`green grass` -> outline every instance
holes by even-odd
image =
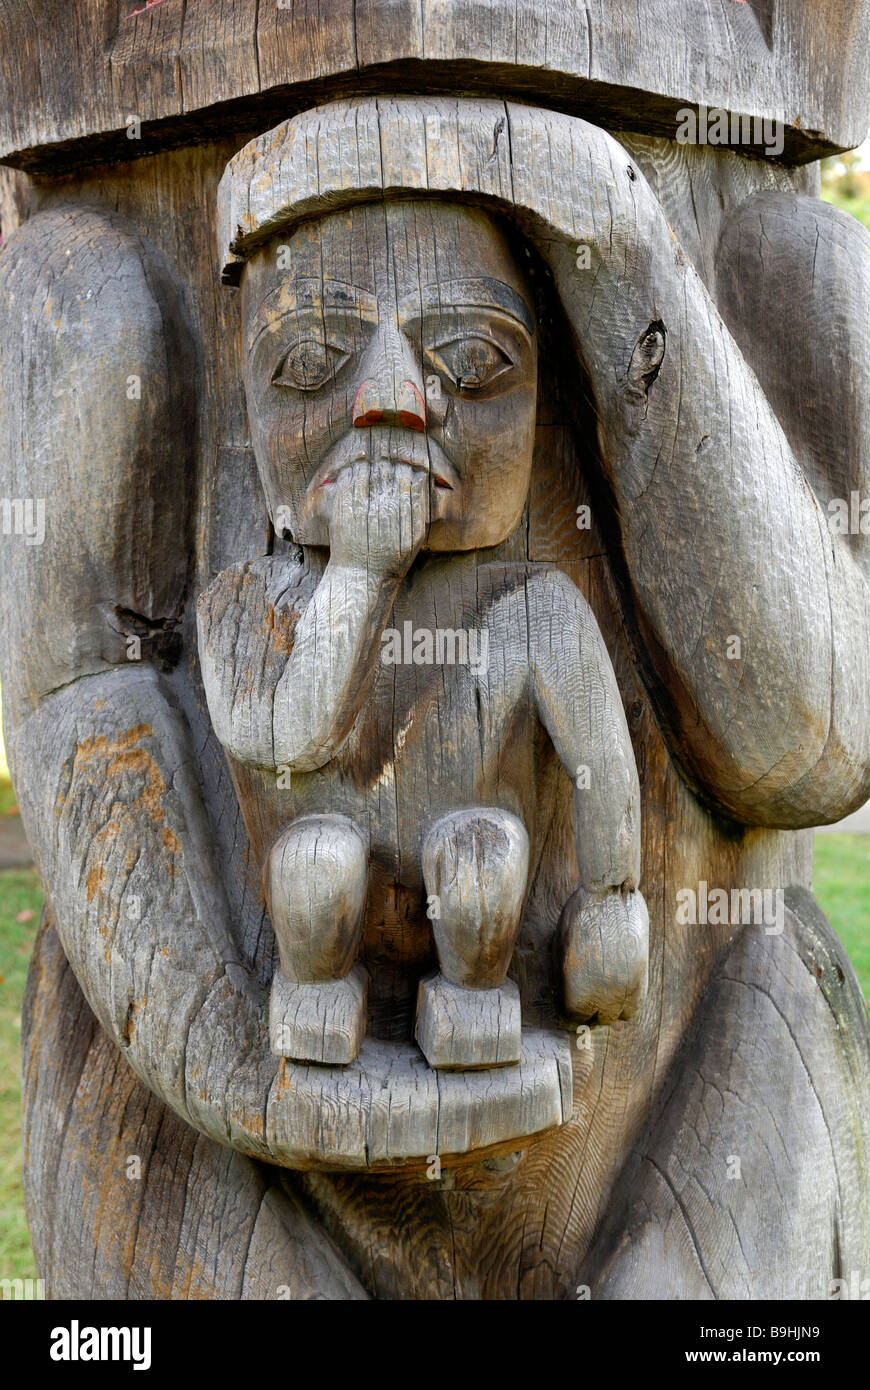
[[[845,211],[851,214],[870,228],[870,193],[863,193],[857,196],[847,196],[836,190],[828,190],[825,194],[825,199]]]
[[[37,1275],[31,1250],[25,1217],[21,1187],[20,1057],[21,1006],[28,962],[39,920],[42,902],[42,889],[35,871],[28,869],[14,869],[0,873],[0,1278],[33,1278]],[[33,911],[33,918],[23,923],[16,920],[19,913]]]
[[[8,785],[9,779],[9,772],[5,749],[4,741],[2,735],[2,696],[0,696],[0,781]]]
[[[870,835],[825,834],[816,836],[814,844],[814,890],[816,898],[844,945],[854,967],[866,999],[870,1002]]]
[[[821,161],[822,198],[854,216],[870,228],[870,171],[861,169],[858,157],[853,152]]]

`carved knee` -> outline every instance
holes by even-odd
[[[355,1058],[365,1032],[366,973],[354,964],[359,944],[367,887],[367,848],[362,834],[348,817],[314,815],[300,818],[278,837],[269,854],[264,872],[265,891],[280,956],[280,967],[273,980],[270,1015],[271,1050],[279,1055],[307,1061],[345,1063]]]

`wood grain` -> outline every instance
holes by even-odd
[[[239,135],[37,185],[16,179],[11,217],[56,216],[53,236],[39,236],[38,220],[14,278],[32,297],[4,303],[0,357],[32,332],[36,375],[50,359],[21,305],[45,296],[67,244],[76,253],[76,294],[102,282],[109,306],[118,266],[138,289],[124,306],[124,323],[149,323],[152,343],[189,319],[199,368],[159,387],[175,419],[197,385],[196,430],[172,432],[187,462],[174,471],[156,421],[134,447],[110,392],[99,465],[74,430],[22,411],[4,384],[4,490],[32,494],[45,476],[75,510],[75,534],[52,533],[74,572],[84,552],[103,575],[101,605],[168,594],[177,612],[181,651],[170,670],[152,644],[140,668],[126,665],[126,641],[96,613],[77,603],[84,655],[55,646],[50,635],[69,620],[62,583],[8,585],[7,621],[28,636],[4,653],[4,686],[19,668],[42,707],[5,711],[24,818],[85,993],[48,929],[33,966],[25,1019],[28,1202],[39,1268],[60,1297],[574,1298],[578,1282],[599,1296],[826,1296],[831,1276],[860,1265],[867,1247],[867,1025],[850,966],[809,901],[811,835],[780,828],[832,813],[858,792],[864,776],[862,538],[830,537],[809,546],[804,502],[862,483],[866,242],[809,194],[807,175],[718,151],[686,151],[656,137],[651,102],[632,99],[646,134],[621,144],[573,123],[562,145],[562,118],[473,103],[476,115],[456,142],[458,103],[420,102],[430,153],[418,143],[414,113],[384,101],[386,136],[378,135],[394,190],[477,205],[513,230],[528,274],[540,339],[537,424],[528,503],[514,533],[487,565],[458,565],[448,593],[472,613],[483,586],[511,614],[504,566],[558,566],[587,601],[612,665],[638,774],[642,812],[639,883],[649,910],[649,991],[632,1020],[561,1034],[572,1043],[573,1097],[562,1124],[529,1143],[476,1111],[474,1073],[443,1073],[456,1084],[442,1173],[276,1170],[287,1153],[288,1108],[269,1052],[264,999],[279,956],[258,879],[288,795],[273,772],[227,763],[211,724],[199,678],[193,600],[221,573],[214,614],[228,613],[247,581],[248,626],[237,629],[238,659],[218,673],[231,686],[259,627],[267,635],[263,667],[252,667],[253,695],[261,696],[284,659],[295,619],[292,584],[314,588],[324,559],[276,538],[256,473],[241,386],[244,343],[238,298],[215,285],[213,195]],[[551,951],[560,912],[578,881],[571,780],[533,744],[499,773],[536,788],[529,891],[510,966],[527,1029],[552,1030],[560,1009]],[[377,858],[369,892],[377,907],[366,915],[361,954],[378,965],[364,1046],[392,1058],[410,1034],[418,976],[434,964],[430,926],[400,889],[395,860]],[[753,602],[752,642],[762,636],[743,717],[738,693],[710,700],[668,622],[702,658],[745,574],[769,586]],[[808,781],[734,794],[733,766],[707,727],[691,741],[701,710],[746,756],[808,757],[803,730],[813,731],[826,684],[799,662],[840,663],[832,733]],[[684,925],[676,919],[676,892],[702,880],[726,889],[790,888],[783,936],[768,936],[757,925]],[[735,463],[753,505],[735,529],[693,481],[708,422],[737,421],[746,472],[725,449],[704,485]],[[112,557],[104,516],[76,496],[107,486],[122,515],[142,505],[150,544],[137,550],[128,535]],[[644,487],[651,439],[684,420],[690,454],[666,453],[668,482]],[[322,1068],[299,1068],[312,1146],[337,1112],[322,1103]],[[383,1093],[366,1114],[393,1154],[418,1096],[394,1119]],[[327,206],[382,195],[357,161],[345,185],[327,189]],[[579,237],[603,251],[595,306],[575,264]],[[631,392],[647,394],[650,342],[634,357],[652,323],[669,332],[646,410]],[[567,169],[598,171],[601,211],[575,191]],[[67,359],[80,400],[87,400],[89,352]],[[96,204],[95,246],[64,231]],[[190,571],[181,572],[178,517],[190,508]],[[163,259],[171,295],[163,302],[143,268]],[[564,1069],[550,1060],[536,1095],[555,1097]],[[633,274],[621,287],[606,243],[615,232],[623,269],[627,255]],[[344,136],[340,111],[323,122],[326,151]],[[382,803],[399,825],[403,813],[388,773]],[[141,890],[147,935],[123,911]],[[813,624],[832,606],[837,620],[813,648]],[[669,682],[688,681],[693,694],[682,714]],[[125,1176],[128,1155],[143,1156],[144,1183]],[[371,770],[373,741],[355,744],[357,766]],[[608,380],[629,386],[627,407],[608,395]],[[158,63],[142,90],[168,90]],[[727,1177],[728,1156],[742,1157],[742,1178]],[[783,548],[799,542],[794,568],[783,568]],[[760,227],[776,249],[755,256]],[[576,509],[590,505],[589,529],[577,529]]]
[[[357,177],[351,199],[387,188],[408,193],[456,191],[520,210],[523,218],[546,228],[538,244],[553,273],[587,371],[599,421],[600,464],[611,496],[611,531],[618,524],[624,590],[660,718],[671,734],[671,750],[696,788],[738,819],[793,827],[840,817],[861,803],[870,791],[860,699],[838,700],[830,671],[853,692],[867,689],[869,641],[839,626],[839,614],[867,614],[866,577],[821,521],[819,503],[759,385],[693,269],[674,249],[671,230],[642,176],[606,134],[582,121],[495,102],[458,110],[452,102],[397,100],[355,103],[298,118],[248,145],[232,162],[219,192],[219,216],[232,258],[244,257],[297,216],[310,214],[343,196],[341,172],[319,148],[351,145]],[[695,400],[689,387],[700,362],[718,385],[713,397]],[[644,344],[654,332],[662,339],[662,360],[648,376]],[[590,248],[595,274],[576,271],[577,244]],[[599,172],[571,184],[562,171],[591,167]],[[630,283],[622,273],[625,254],[637,259],[638,272]],[[686,501],[699,485],[698,458],[704,459],[703,487],[690,511]],[[606,211],[595,199],[597,180],[611,189]],[[756,506],[762,458],[768,503]],[[820,582],[831,602],[816,603],[809,593]],[[807,733],[797,747],[789,732],[795,722]],[[225,274],[237,277],[241,262],[231,260]],[[681,542],[690,516],[692,547]],[[274,177],[256,180],[265,165]]]
[[[427,0],[420,6],[401,0],[296,0],[285,6],[251,0],[176,0],[127,16],[94,0],[34,0],[26,7],[5,4],[0,11],[0,54],[9,55],[0,70],[0,157],[23,168],[56,174],[73,162],[134,158],[236,129],[260,130],[291,110],[366,90],[481,90],[535,100],[593,119],[673,139],[679,111],[691,105],[783,121],[788,162],[800,162],[861,143],[867,131],[870,95],[865,59],[870,11],[864,0],[821,6],[802,0],[778,6],[774,23],[767,0],[745,5],[696,0],[688,24],[684,0],[568,0],[556,10],[542,0],[492,4],[485,0]],[[126,122],[130,114],[140,118],[142,139],[128,140]],[[75,82],[64,57],[76,53]]]

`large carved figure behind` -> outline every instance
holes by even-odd
[[[869,285],[866,236],[780,178],[723,222],[716,285],[706,285],[673,233],[654,190],[656,162],[580,119],[497,102],[409,98],[338,105],[298,116],[236,154],[221,186],[221,254],[246,303],[225,344],[204,329],[214,311],[116,214],[46,207],[3,250],[3,454],[21,492],[38,489],[44,459],[68,461],[50,477],[73,498],[89,468],[93,431],[71,432],[68,419],[122,411],[106,384],[136,372],[122,352],[101,365],[86,336],[46,330],[44,303],[68,282],[75,323],[113,313],[98,291],[119,278],[144,285],[119,334],[167,394],[104,428],[102,452],[122,494],[110,524],[48,529],[53,564],[89,545],[92,577],[60,651],[50,616],[63,600],[29,555],[4,638],[4,682],[14,681],[7,732],[19,796],[52,904],[30,983],[28,1065],[31,1206],[38,1258],[56,1293],[180,1296],[485,1297],[569,1298],[579,1282],[608,1297],[824,1296],[836,1263],[861,1265],[869,1233],[861,1128],[868,1073],[868,1030],[849,965],[808,894],[807,846],[795,829],[843,814],[867,795],[868,600],[862,546],[826,528],[825,499],[866,480],[866,366],[799,407],[765,356],[751,365],[757,246],[776,244],[782,279],[804,286],[802,314],[815,323],[814,295],[841,296],[839,331],[859,343]],[[427,1067],[411,1039],[417,981],[434,964],[424,846],[432,828],[465,810],[528,834],[531,851],[526,901],[498,919],[498,966],[447,981],[479,1000],[460,1055]],[[191,410],[193,385],[229,378],[245,371],[253,443],[276,537],[258,546],[253,526],[212,554],[195,539],[196,582],[185,588],[177,517],[186,504],[201,516],[231,457],[213,457],[198,495],[189,470],[169,470],[179,502],[166,497],[164,411]],[[271,865],[274,843],[307,816],[339,817],[367,891],[345,943],[312,978],[276,897],[300,878]],[[256,887],[263,865],[289,987],[349,981],[358,947],[369,974],[369,1008],[352,998],[358,1055],[328,1069],[272,1034],[277,948]],[[733,923],[688,930],[675,921],[675,891],[700,881],[788,891],[781,935]],[[382,636],[412,626],[488,628],[488,671],[384,663]],[[640,1009],[644,951],[575,951],[596,893],[630,910],[639,885],[650,908],[649,989]],[[510,980],[522,1007],[522,1058],[479,1055],[494,994],[512,1023]],[[116,538],[145,478],[153,534],[128,582]],[[479,436],[499,483],[482,489],[449,428],[501,399]],[[351,653],[309,630],[318,599],[340,580]],[[125,1216],[124,1153],[153,1142],[152,1172]],[[202,702],[192,615],[198,592],[208,711],[233,772],[233,793]],[[324,371],[323,443],[298,428],[299,398],[316,399]],[[178,265],[179,249],[129,192],[124,208]],[[29,411],[28,372],[76,409]],[[315,684],[276,696],[309,640]],[[860,448],[813,450],[841,417]],[[198,328],[201,372],[168,369]],[[141,665],[126,660],[134,619],[146,637]],[[640,778],[642,840],[637,835],[630,729]],[[85,240],[74,260],[55,249],[77,227]],[[429,777],[436,738],[417,710],[438,719],[439,777]],[[468,921],[455,938],[434,931],[442,969]],[[64,1232],[67,1203],[84,1211],[76,1236]],[[63,1154],[71,1175],[61,1197],[51,1183]],[[743,1182],[728,1181],[726,1157],[743,1154]],[[734,632],[745,636],[739,667],[726,654]],[[326,331],[347,308],[347,342]],[[49,1122],[61,1103],[70,1117],[63,1136]],[[189,1179],[163,1178],[181,1152]],[[240,805],[253,854],[242,864]],[[442,1177],[426,1176],[431,1154],[444,1154]],[[595,520],[586,534],[574,522],[586,504]],[[508,414],[513,368],[522,410]],[[428,306],[444,332],[427,338]],[[74,1014],[73,1047],[58,1045]]]

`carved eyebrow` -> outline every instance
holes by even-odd
[[[406,295],[399,304],[399,315],[402,322],[432,311],[459,308],[498,308],[519,322],[531,336],[535,330],[531,312],[519,294],[503,282],[491,277],[469,277],[423,286],[419,292]]]
[[[259,336],[267,329],[272,328],[288,315],[305,313],[320,314],[328,310],[337,310],[355,314],[368,322],[378,323],[377,300],[373,294],[349,283],[316,277],[299,277],[289,279],[275,287],[259,305],[248,336],[248,350],[252,349]]]

